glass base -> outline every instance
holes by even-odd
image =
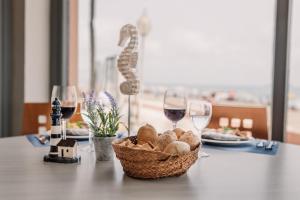
[[[203,144],[201,140],[200,142],[200,146],[199,157],[201,158],[205,158],[211,156],[209,154],[203,151],[202,152]],[[200,135],[200,140],[201,138],[201,133]]]
[[[207,153],[202,151],[199,152],[199,157],[202,158],[210,157],[211,156]]]

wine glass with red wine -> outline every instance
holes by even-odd
[[[76,90],[75,86],[60,86],[54,85],[52,91],[51,102],[56,98],[58,98],[61,104],[62,122],[62,130],[63,136],[62,134],[62,139],[66,139],[66,123],[68,119],[70,119],[75,112],[77,107],[77,97]]]
[[[187,102],[185,95],[183,91],[179,91],[172,89],[170,89],[166,91],[164,97],[164,113],[167,118],[171,121],[173,122],[173,127],[175,130],[178,121],[180,121],[185,115],[186,114]]]

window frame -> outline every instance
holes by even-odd
[[[275,23],[274,36],[273,61],[273,73],[272,92],[271,113],[272,111],[271,119],[272,117],[271,126],[271,140],[284,141],[285,139],[286,126],[287,106],[288,83],[289,81],[289,55],[290,23],[290,13],[292,6],[292,0],[276,0],[276,6],[275,15],[276,19]],[[93,1],[91,1],[91,7],[93,7]],[[93,71],[93,67],[91,65],[91,71]],[[91,85],[93,85],[93,80],[91,80]],[[91,15],[93,18],[93,9]],[[91,37],[93,34],[91,32]]]
[[[292,0],[277,0],[276,17],[276,23],[274,45],[274,53],[273,76],[272,107],[272,126],[271,130],[272,136],[271,140],[285,141],[286,132],[287,110],[288,93],[289,73],[289,52],[290,30],[291,22],[290,16],[292,5]]]
[[[0,39],[0,72],[1,70],[0,79],[0,103],[0,137],[4,137],[18,135],[22,132],[23,109],[24,101],[24,75],[25,53],[25,1],[11,0],[2,0],[0,3],[0,24],[1,28]]]

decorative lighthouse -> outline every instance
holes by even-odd
[[[58,157],[58,149],[57,145],[61,139],[61,115],[62,117],[61,110],[61,106],[59,101],[56,97],[55,99],[52,103],[51,123],[51,127],[50,144],[50,148],[49,157],[56,158],[54,157]]]
[[[56,97],[52,103],[51,109],[52,107],[51,120],[51,126],[50,145],[50,149],[49,154],[44,156],[44,161],[47,162],[68,163],[75,163],[80,162],[81,158],[77,154],[77,143],[75,140],[67,138],[68,139],[61,139],[62,134],[61,133],[61,116],[62,118],[61,110],[61,106],[60,101]]]

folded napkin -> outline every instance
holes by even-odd
[[[260,141],[254,140],[250,143],[236,146],[224,146],[221,144],[213,144],[205,143],[203,144],[204,150],[205,148],[212,149],[221,150],[225,151],[229,151],[244,152],[261,154],[268,155],[276,155],[278,151],[280,143],[278,142],[276,142],[273,146],[271,150],[268,150],[264,147],[258,148],[257,145]],[[205,152],[205,150],[203,151]]]

